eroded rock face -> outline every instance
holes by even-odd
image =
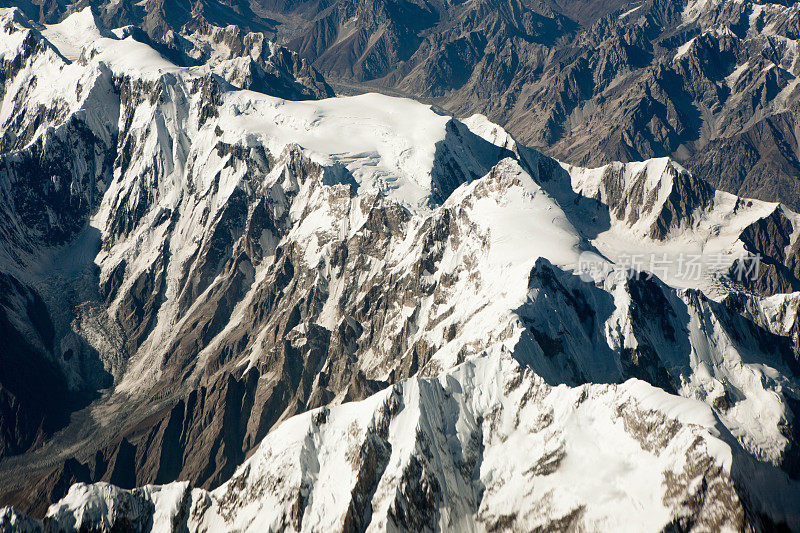
[[[335,96],[333,90],[318,71],[296,53],[271,41],[265,33],[243,32],[239,26],[228,25],[223,28],[207,23],[195,23],[180,33],[171,32],[168,37],[170,46],[176,48],[176,54],[182,55],[185,63],[197,62],[212,66],[213,71],[235,86],[293,100],[317,99]]]
[[[3,339],[0,357],[3,373],[0,384],[0,457],[19,454],[39,442],[67,422],[67,404],[70,399],[67,382],[57,365],[53,362],[55,335],[51,318],[46,307],[39,294],[10,275],[4,274],[0,277],[0,335]]]
[[[798,256],[798,248],[800,244],[796,238],[793,241],[794,231],[792,222],[783,212],[779,205],[770,215],[760,219],[745,229],[741,236],[742,241],[746,250],[759,258],[757,276],[744,276],[743,281],[748,288],[762,294],[788,293],[796,291],[800,288]],[[746,270],[751,269],[752,265],[734,265],[734,270],[739,269]]]

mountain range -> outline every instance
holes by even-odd
[[[331,79],[396,91],[407,96],[427,98],[455,115],[484,114],[525,143],[563,161],[585,166],[669,156],[722,190],[799,208],[797,120],[797,43],[800,15],[796,2],[786,5],[740,1],[684,0],[555,2],[541,1],[477,0],[469,2],[369,2],[342,0],[331,5],[308,2],[291,7],[290,13],[299,13],[306,23],[298,35],[287,34],[287,43]]]
[[[625,3],[399,2],[133,4],[25,2],[0,10],[0,500],[0,529],[12,531],[477,530],[800,530],[800,215],[797,211],[794,126],[797,6],[730,1]],[[386,91],[333,97],[345,87]]]
[[[80,2],[69,4],[53,0],[36,3],[27,0],[19,6],[32,19],[42,23],[57,23],[70,13],[91,4],[108,27],[131,25],[142,30],[166,55],[183,66],[204,58],[201,53],[185,54],[197,39],[190,36],[231,25],[241,32],[256,31],[287,46],[346,92],[380,91],[425,100],[461,117],[480,112],[509,131],[519,140],[555,158],[585,167],[669,156],[719,189],[799,209],[797,118],[797,44],[800,16],[797,4],[744,1],[678,0],[592,0],[578,1],[532,0],[378,0],[207,2]]]

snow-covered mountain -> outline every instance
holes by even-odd
[[[800,216],[785,207],[717,191],[667,158],[587,169],[564,165],[524,146],[480,115],[457,120],[414,101],[377,95],[293,101],[251,89],[229,70],[239,60],[209,53],[200,66],[178,66],[127,30],[106,29],[87,8],[56,25],[34,24],[18,9],[0,11],[2,106],[0,110],[0,334],[9,341],[0,346],[0,469],[3,527],[20,530],[244,530],[767,529],[781,524],[800,529],[800,438],[798,244]],[[732,275],[746,254],[762,254],[762,269],[744,280]],[[284,68],[280,76],[309,90],[294,98],[313,97],[320,82]],[[248,37],[251,61],[277,47]],[[697,275],[688,276],[680,264],[687,254],[703,258]],[[646,261],[652,274],[633,275],[634,256]]]
[[[432,100],[455,114],[482,113],[510,131],[520,140],[562,160],[585,166],[670,156],[717,187],[738,194],[782,203],[800,210],[800,148],[796,134],[798,127],[798,48],[800,8],[796,2],[761,0],[440,0],[246,0],[253,10],[276,21],[277,37],[346,90],[379,89]],[[111,20],[132,0],[92,0],[104,18]],[[190,23],[177,32],[192,32]],[[52,11],[40,10],[45,20]],[[159,4],[147,2],[150,11]]]
[[[362,401],[318,410],[291,418],[269,434],[231,480],[211,493],[179,483],[125,491],[109,484],[74,485],[66,497],[51,508],[44,523],[55,529],[78,529],[85,526],[128,524],[134,529],[211,531],[270,530],[460,530],[651,530],[660,526],[704,530],[742,530],[751,521],[730,473],[735,463],[744,475],[753,475],[754,465],[735,456],[741,453],[709,406],[699,401],[679,398],[635,379],[620,385],[589,384],[578,387],[551,386],[530,370],[524,370],[506,353],[497,352],[468,362],[435,378],[411,378]],[[796,502],[797,492],[770,476],[755,481],[776,506]]]

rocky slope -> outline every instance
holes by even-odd
[[[8,6],[18,8],[33,22],[48,23],[48,38],[58,43],[60,52],[70,61],[78,59],[81,45],[100,36],[122,38],[130,37],[151,47],[178,65],[189,66],[212,65],[214,72],[236,86],[290,99],[302,99],[330,97],[334,94],[320,73],[296,54],[270,40],[275,31],[252,22],[257,19],[251,12],[246,19],[224,11],[226,7],[215,3],[191,5],[192,15],[191,19],[174,19],[182,10],[170,5],[155,3],[133,4],[125,0],[114,4],[98,3],[54,4],[28,5],[24,2],[11,2]],[[76,42],[71,43],[58,33],[72,33],[62,22],[68,16],[71,23],[88,17],[97,22],[97,28],[87,27],[88,33],[76,37]],[[204,7],[222,8],[223,13],[216,17],[204,17]],[[117,28],[113,36],[106,28]]]
[[[157,41],[171,41],[177,34],[210,24],[219,27],[233,25],[245,31],[262,32],[274,35],[276,28],[276,21],[258,16],[253,12],[247,2],[238,0],[220,2],[203,0],[194,2],[183,0],[151,0],[140,2],[125,0],[110,2],[94,0],[71,2],[60,0],[4,0],[1,7],[17,7],[32,21],[44,24],[56,24],[90,6],[106,26],[113,27],[135,26]]]
[[[0,11],[3,88],[0,112],[0,271],[4,279],[0,327],[16,344],[0,346],[2,409],[1,503],[0,525],[10,529],[190,530],[275,529],[599,528],[766,529],[781,524],[798,529],[800,458],[797,254],[800,217],[788,208],[715,190],[668,158],[589,169],[564,165],[526,147],[481,115],[458,121],[417,102],[377,95],[294,101],[242,88],[210,52],[203,65],[180,66],[122,30],[109,30],[87,9],[57,25],[37,26],[19,10]],[[734,273],[745,254],[763,254],[765,268],[744,279]],[[695,277],[679,266],[687,253],[704,259]],[[633,275],[635,255],[646,261],[651,274]],[[25,386],[35,373],[45,393]]]

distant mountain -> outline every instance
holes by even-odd
[[[222,2],[201,0],[197,1],[181,0],[149,0],[137,2],[129,0],[122,0],[110,2],[99,0],[84,0],[72,3],[62,0],[4,0],[4,7],[17,7],[32,21],[47,24],[54,24],[60,22],[70,15],[82,11],[87,7],[91,7],[106,26],[115,28],[132,25],[141,29],[155,40],[169,39],[169,32],[179,33],[185,28],[192,28],[196,25],[206,23],[221,27],[234,25],[245,31],[258,31],[272,33],[276,28],[276,22],[256,16],[245,1]]]
[[[73,4],[57,3],[6,2],[9,7],[17,7],[33,22],[57,24],[72,14],[85,14],[89,8],[97,19],[101,34],[111,36],[107,28],[116,28],[116,38],[130,37],[153,48],[176,64],[186,66],[213,65],[216,73],[238,87],[250,89],[289,99],[320,98],[333,96],[333,91],[327,84],[321,74],[291,51],[276,45],[274,41],[275,22],[257,17],[245,4],[223,4],[216,2],[177,3],[151,2],[134,3],[127,0],[116,2],[80,2]]]
[[[0,10],[0,335],[0,504],[0,528],[11,530],[223,530],[648,529],[800,529],[800,346],[798,338],[800,215],[785,206],[721,192],[667,157],[587,168],[559,162],[525,145],[482,115],[456,119],[412,100],[375,94],[318,99],[330,90],[309,64],[257,34],[208,25],[175,37],[180,46],[168,48],[127,28],[110,28],[88,7],[55,24],[34,23],[19,9]],[[735,274],[746,256],[761,254],[760,269],[739,280]],[[703,258],[698,272],[686,272],[684,259]]]

